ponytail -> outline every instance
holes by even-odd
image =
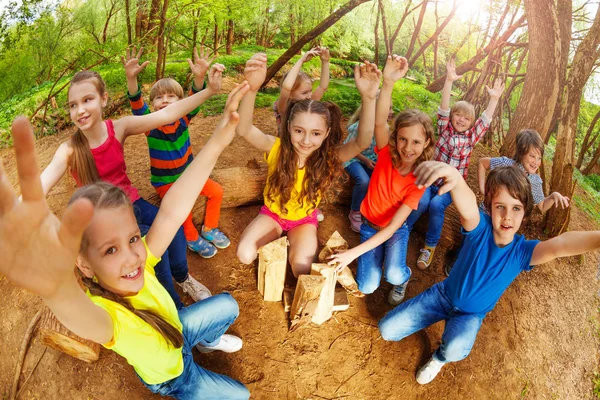
[[[71,137],[70,142],[73,152],[69,160],[68,164],[70,171],[75,173],[79,181],[79,184],[83,186],[95,183],[101,180],[87,139],[79,129]]]

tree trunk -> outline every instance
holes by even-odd
[[[374,33],[375,47],[375,53],[374,55],[375,63],[379,65],[379,27],[380,13],[380,9],[378,6],[376,14],[376,21]]]
[[[159,24],[160,16],[159,18],[160,4],[160,0],[151,0],[151,4],[150,11],[148,19],[148,32],[155,30]],[[147,41],[151,42],[156,45],[159,37],[159,31],[151,33],[150,37],[154,39]]]
[[[573,166],[575,142],[581,100],[584,87],[590,76],[595,63],[600,55],[598,48],[600,44],[600,7],[597,12],[592,26],[577,48],[569,73],[566,90],[561,110],[561,115],[557,135],[556,149],[553,161],[551,184],[551,192],[555,191],[572,198],[573,189]],[[558,207],[549,209],[546,227],[550,236],[556,236],[565,231],[569,221],[570,213],[570,208],[564,209]]]
[[[438,76],[438,48],[439,42],[438,37],[436,37],[433,43],[433,80],[436,80]],[[439,27],[438,3],[437,1],[436,1],[434,9],[436,32]]]
[[[109,10],[108,11],[107,15],[103,29],[102,36],[102,43],[104,44],[106,43],[109,24],[112,18],[118,10],[116,6],[116,2],[111,2],[111,5]]]
[[[434,33],[419,49],[412,57],[409,62],[409,66],[413,64],[425,51],[433,42],[445,28],[450,21],[453,17],[455,13],[458,6],[457,1],[454,1],[452,10],[442,23]]]
[[[553,114],[561,88],[560,81],[561,40],[556,3],[544,0],[525,0],[525,12],[527,17],[529,34],[529,51],[527,71],[521,96],[516,108],[509,131],[506,136],[500,153],[509,156],[513,156],[516,135],[521,129],[532,128],[539,132],[543,139],[549,135]]]
[[[297,30],[296,24],[296,20],[293,8],[294,4],[290,1],[289,19],[290,25],[290,45],[294,43],[296,40],[296,28]]]
[[[591,173],[594,167],[598,162],[600,159],[600,145],[599,145],[593,155],[589,163],[588,164],[582,172],[582,174],[587,175]]]
[[[213,41],[214,55],[218,55],[219,41],[219,29],[217,17],[215,15],[214,26],[214,36]]]
[[[226,52],[227,56],[232,54],[232,50],[234,38],[234,23],[233,19],[230,18],[228,21],[228,26],[226,40]]]
[[[130,2],[129,0],[125,0],[125,7],[127,34],[128,41],[128,45],[132,45],[132,33],[130,17]]]
[[[600,117],[600,109],[595,115],[589,126],[583,141],[579,155],[576,164],[576,169],[581,169],[582,164],[584,159],[587,152],[594,144],[600,134],[600,130],[596,133],[592,139],[590,140],[591,135]]]
[[[358,6],[370,0],[351,0],[339,8],[338,10],[331,14],[309,32],[306,34],[295,43],[269,67],[263,87],[267,84],[280,69],[297,53],[301,50],[304,45],[308,43],[326,30],[345,15]]]
[[[136,5],[137,8],[136,13],[135,36],[136,40],[141,38],[145,33],[148,23],[146,9],[147,0],[137,0]]]
[[[412,4],[412,0],[409,0],[406,5],[404,12],[394,32],[391,36],[389,40],[390,42],[390,47],[393,52],[393,47],[396,39],[406,19],[414,10],[420,6],[420,5],[416,7],[411,10],[410,7]]]
[[[166,17],[168,6],[169,0],[164,0],[163,2],[162,11],[160,15],[159,27],[158,32],[156,36],[157,40],[157,58],[155,79],[157,80],[161,79],[164,75],[164,67],[166,58],[165,41],[165,31]]]
[[[415,25],[409,46],[405,56],[407,60],[411,58],[415,43],[416,43],[416,39],[420,32],[422,24],[426,11],[426,9],[428,4],[428,0],[424,0],[421,6],[421,10],[416,25]]]
[[[378,8],[380,12],[381,16],[381,23],[386,51],[386,57],[390,55],[391,55],[391,50],[388,36],[388,30],[384,6],[382,0],[378,0]]]

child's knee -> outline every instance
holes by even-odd
[[[404,266],[405,267],[386,268],[385,275],[386,281],[393,285],[400,285],[408,281],[411,275],[411,271],[408,267]]]
[[[454,340],[444,345],[436,353],[438,359],[439,357],[439,361],[448,362],[455,362],[460,361],[466,358],[470,353],[472,349],[473,343],[466,343],[462,340]]]
[[[236,319],[239,315],[239,306],[237,302],[230,293],[225,292],[217,295],[213,296],[217,302],[216,306],[223,315],[227,315],[234,316]]]
[[[373,277],[366,279],[362,279],[359,281],[357,281],[359,290],[361,292],[364,294],[371,294],[379,287],[380,283],[380,278],[377,279]]]
[[[240,242],[238,246],[236,254],[237,254],[238,260],[242,263],[247,265],[252,263],[256,260],[257,256],[257,251],[256,247],[251,245],[247,243]]]

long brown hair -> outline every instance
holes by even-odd
[[[332,185],[341,174],[342,168],[336,150],[342,142],[343,132],[341,126],[342,113],[338,106],[333,103],[308,100],[304,100],[296,102],[290,102],[281,125],[281,144],[277,162],[276,172],[268,177],[268,185],[269,189],[267,195],[270,200],[274,202],[275,197],[280,196],[280,207],[284,213],[288,212],[285,206],[292,196],[298,165],[298,156],[293,147],[287,121],[292,121],[296,114],[305,113],[311,113],[318,117],[324,118],[329,129],[329,133],[322,145],[307,158],[305,165],[305,176],[301,193],[299,193],[300,201],[303,206],[308,204],[310,209],[316,209],[318,198],[320,194],[327,198]]]
[[[394,126],[389,139],[389,147],[393,165],[398,170],[401,166],[401,160],[400,155],[397,149],[397,137],[400,129],[416,125],[421,125],[425,138],[425,143],[429,139],[429,143],[424,149],[422,153],[417,159],[412,166],[412,171],[414,171],[419,164],[432,158],[434,151],[435,141],[433,125],[430,117],[425,113],[416,109],[408,109],[399,113],[394,120]]]
[[[87,185],[101,180],[87,139],[79,128],[70,138],[69,145],[74,150],[69,159],[68,166],[71,172],[75,173],[80,181],[81,185]],[[106,92],[106,87],[105,83],[99,74],[94,71],[85,70],[76,73],[70,83],[69,92],[73,85],[85,81],[89,81],[94,84],[100,96],[104,96]]]
[[[142,310],[134,308],[128,300],[121,296],[104,288],[97,282],[90,278],[85,276],[79,268],[76,269],[84,285],[93,295],[100,296],[121,305],[148,324],[157,331],[172,345],[176,348],[182,347],[183,343],[183,337],[181,332],[175,327],[165,320],[159,315],[149,310]],[[132,205],[128,197],[120,188],[105,182],[96,182],[96,183],[79,188],[73,195],[68,204],[70,204],[81,198],[85,198],[91,201],[96,209],[112,209],[126,206],[132,208]],[[81,244],[80,251],[82,253],[86,251],[89,244],[84,232]]]

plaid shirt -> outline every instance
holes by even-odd
[[[456,133],[450,121],[450,111],[445,111],[438,107],[438,137],[435,148],[434,156],[434,160],[443,162],[457,168],[465,180],[467,177],[471,154],[475,146],[483,137],[490,125],[490,121],[484,112],[480,118],[476,120],[473,127],[462,133]]]

